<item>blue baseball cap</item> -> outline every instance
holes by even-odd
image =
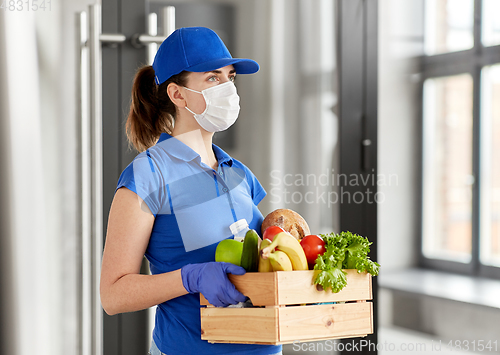
[[[158,85],[164,82],[174,75],[181,73],[182,71],[203,72],[215,70],[231,64],[234,66],[237,74],[251,74],[256,72],[260,69],[258,63],[250,59],[233,58],[220,38],[213,30],[203,27],[188,27],[175,30],[160,46],[157,52],[152,66],[155,72],[155,82]]]

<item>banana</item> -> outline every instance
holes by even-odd
[[[266,247],[261,249],[261,258],[267,259],[272,251],[276,248],[281,251],[285,252],[289,258],[292,264],[294,270],[308,270],[308,265],[306,257],[303,249],[298,240],[290,234],[285,232],[282,232],[275,236],[273,241],[270,245]]]
[[[272,265],[271,267],[270,258],[266,259],[262,258],[259,254],[259,259],[258,272],[272,272],[273,270]],[[261,241],[260,246],[260,250],[261,250],[271,244],[271,242],[269,239],[265,239]]]
[[[273,271],[292,271],[293,267],[290,259],[286,253],[282,251],[278,250],[275,251],[269,254],[269,256],[268,260],[270,260],[270,264],[272,265]]]

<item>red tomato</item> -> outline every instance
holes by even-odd
[[[284,231],[281,227],[275,226],[270,226],[264,231],[263,235],[263,239],[268,239],[272,241],[276,235]]]
[[[321,237],[317,235],[308,235],[303,238],[300,243],[305,253],[309,265],[309,269],[313,267],[318,256],[323,254],[326,250],[325,247],[325,243]]]

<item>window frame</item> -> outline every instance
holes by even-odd
[[[420,126],[419,169],[420,183],[419,200],[420,206],[419,229],[419,263],[421,267],[468,275],[500,279],[500,267],[485,265],[480,263],[480,192],[481,170],[480,142],[481,122],[481,103],[482,69],[488,65],[500,64],[500,45],[485,47],[482,43],[482,0],[474,0],[474,18],[473,31],[474,45],[471,49],[455,52],[451,52],[433,55],[424,55],[420,57],[421,84],[419,101],[421,122]],[[460,74],[471,74],[473,82],[473,128],[472,167],[475,180],[472,189],[472,233],[471,260],[468,264],[452,261],[425,257],[423,251],[423,237],[424,175],[423,146],[424,138],[423,134],[424,114],[424,84],[427,79],[451,76]]]

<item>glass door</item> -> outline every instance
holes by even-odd
[[[132,81],[137,69],[145,64],[152,64],[158,45],[175,29],[176,15],[179,19],[177,27],[202,26],[213,28],[226,43],[231,51],[233,44],[233,5],[194,3],[187,4],[125,0],[121,1],[105,1],[101,4],[92,5],[87,12],[77,14],[76,26],[80,35],[78,53],[80,72],[78,85],[80,98],[79,115],[81,122],[80,147],[81,153],[80,170],[82,189],[80,198],[81,202],[81,291],[80,304],[81,310],[80,339],[83,355],[98,354],[133,354],[146,353],[150,345],[154,314],[154,309],[111,316],[106,315],[100,306],[99,291],[100,263],[106,232],[108,213],[120,173],[133,159],[137,153],[129,148],[124,127],[129,106]],[[230,149],[234,142],[229,131],[217,135],[216,142],[225,149]],[[145,258],[141,273],[149,273]]]

